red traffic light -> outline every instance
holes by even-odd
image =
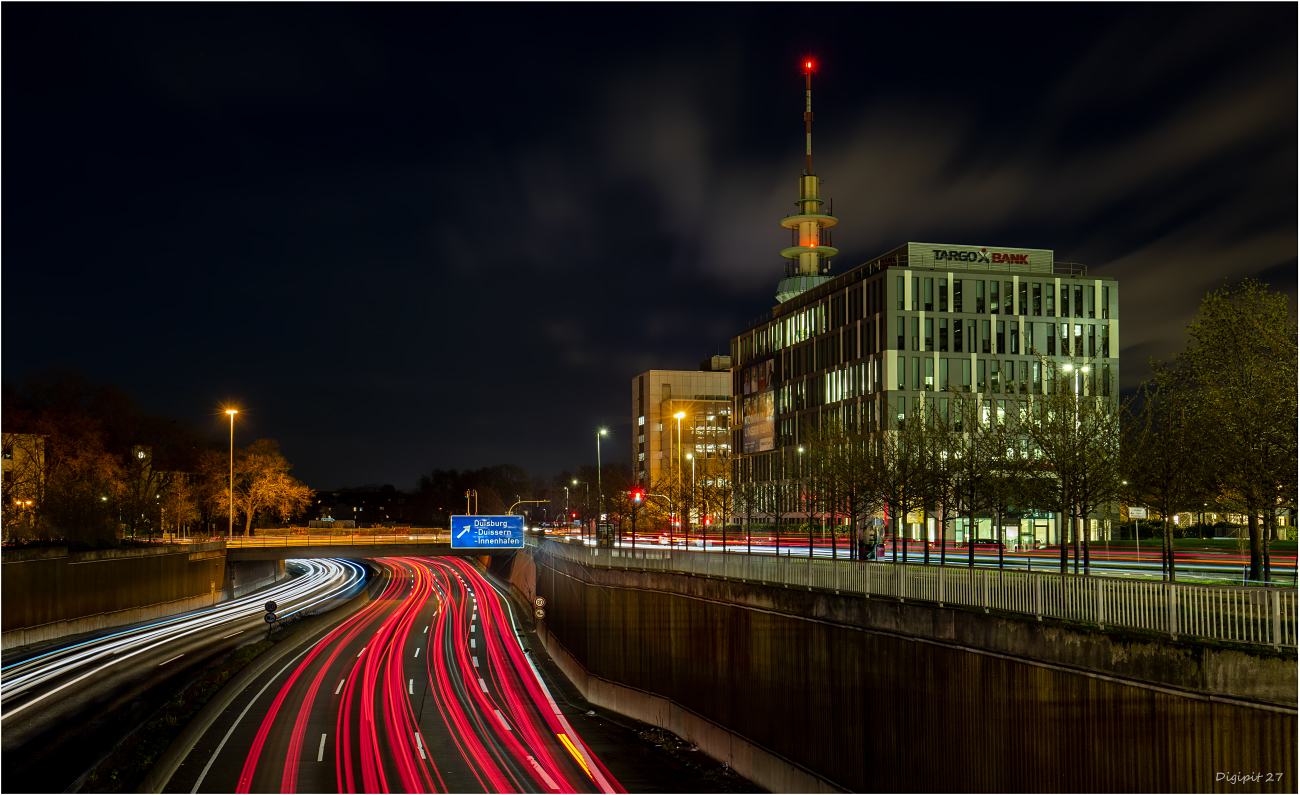
[[[571,518],[576,518],[577,515],[576,512],[572,512],[571,514]]]
[[[644,496],[643,492],[639,490],[633,490],[632,494],[634,502],[638,503],[642,501]]]

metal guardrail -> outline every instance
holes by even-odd
[[[1297,591],[1287,588],[1205,585],[1015,570],[822,559],[670,550],[640,550],[596,548],[546,541],[539,547],[549,555],[590,567],[673,572],[714,578],[937,603],[1009,612],[1095,624],[1214,640],[1292,648],[1297,646]],[[537,547],[539,542],[528,538],[527,545]]]
[[[446,531],[416,532],[407,533],[327,535],[293,534],[270,536],[238,537],[227,540],[227,549],[235,549],[304,546],[371,546],[380,545],[436,543],[450,543],[450,533]]]

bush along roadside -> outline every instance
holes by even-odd
[[[268,639],[235,650],[205,672],[177,696],[168,702],[137,731],[130,735],[88,774],[80,791],[98,793],[134,792],[157,760],[201,708],[237,673],[274,644]]]

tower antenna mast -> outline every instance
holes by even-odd
[[[778,284],[777,299],[779,303],[787,301],[830,279],[828,260],[839,252],[830,245],[829,233],[824,240],[822,233],[839,223],[835,216],[822,212],[823,201],[820,197],[819,178],[812,172],[811,151],[811,135],[813,116],[811,105],[811,74],[815,65],[810,57],[805,62],[805,169],[799,180],[799,197],[794,203],[798,209],[796,214],[785,216],[780,225],[792,231],[792,245],[781,252],[782,257],[793,262],[787,267],[787,277]]]
[[[813,113],[811,107],[811,84],[812,60],[807,60],[805,64],[806,88],[806,107],[804,117],[806,124],[806,165],[804,174],[812,175],[811,158],[811,136],[813,117]]]

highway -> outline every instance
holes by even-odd
[[[250,595],[205,609],[126,628],[114,629],[54,646],[10,654],[0,669],[0,723],[5,791],[59,791],[73,782],[128,731],[207,663],[249,640],[256,640],[266,629],[263,604],[274,599],[282,616],[331,607],[356,593],[365,582],[365,567],[348,561],[314,560],[293,562],[301,574]]]
[[[388,571],[382,594],[320,639],[296,651],[252,681],[200,739],[165,789],[170,792],[476,792],[625,792],[563,715],[523,647],[510,603],[471,563],[459,558],[402,558],[377,561]]]

